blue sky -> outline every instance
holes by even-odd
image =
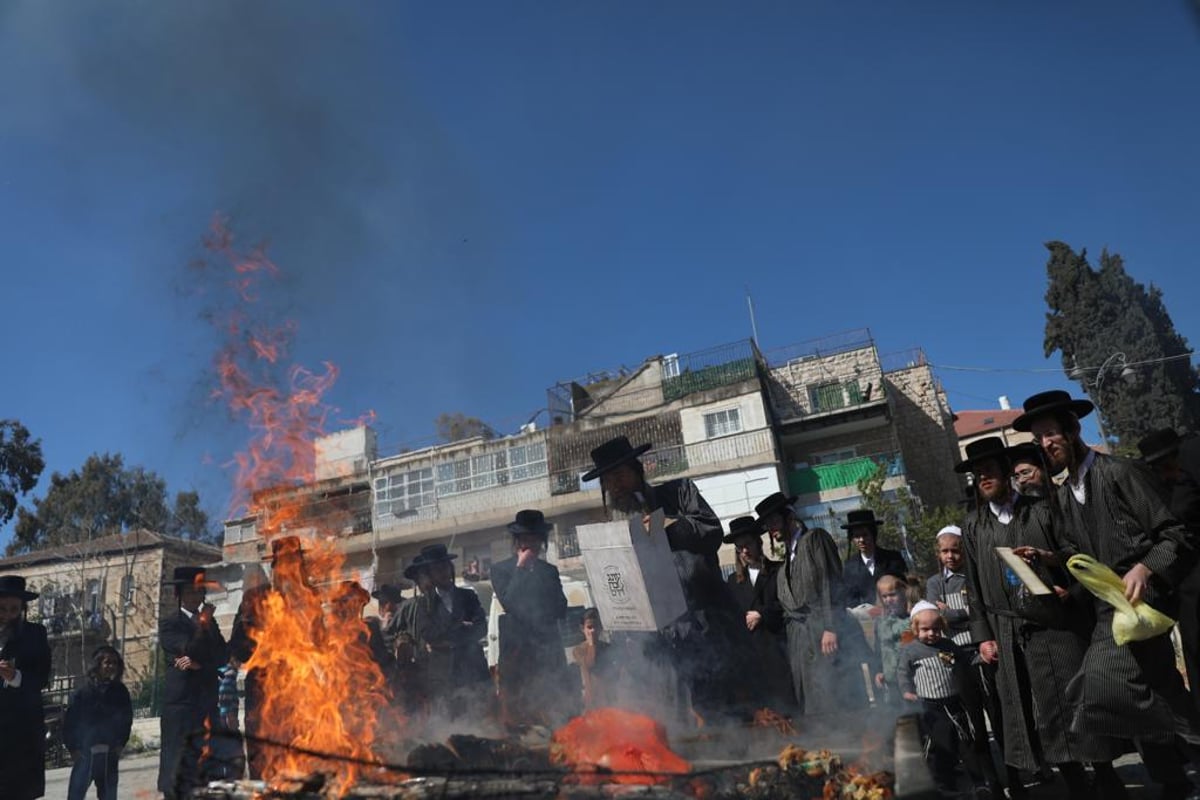
[[[545,404],[545,389],[557,380],[663,353],[691,351],[749,336],[744,290],[753,294],[765,350],[866,325],[883,353],[920,344],[935,364],[1019,370],[1054,368],[1042,355],[1045,240],[1119,251],[1136,279],[1160,286],[1179,330],[1196,344],[1200,202],[1199,28],[1186,4],[1069,3],[439,3],[183,2],[61,3],[15,0],[0,8],[0,181],[6,359],[0,417],[17,417],[43,440],[49,473],[74,469],[92,452],[115,451],[165,476],[173,489],[197,487],[218,516],[228,500],[229,475],[218,466],[246,435],[206,401],[214,343],[186,271],[214,211],[228,212],[245,240],[267,239],[284,273],[271,306],[300,322],[294,357],[302,363],[337,362],[343,373],[330,398],[350,417],[374,408],[383,449],[428,441],[438,412],[458,409],[511,431]],[[1059,373],[938,370],[955,408],[978,408],[1064,382]]]

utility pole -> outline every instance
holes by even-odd
[[[756,348],[759,346],[754,308],[751,296],[747,285],[745,289],[750,321],[752,332],[752,340]]]

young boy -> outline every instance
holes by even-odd
[[[968,659],[963,650],[946,637],[947,624],[937,606],[922,600],[911,611],[911,630],[916,639],[901,646],[898,667],[898,681],[905,700],[921,703],[922,723],[928,740],[935,782],[941,792],[956,792],[956,767],[961,760],[977,791],[989,791],[998,798],[1002,792],[991,758],[983,758],[977,750],[978,741],[986,744],[986,732],[973,730],[961,698],[962,686],[971,680]]]
[[[68,787],[68,800],[83,800],[94,783],[100,798],[115,800],[117,796],[119,756],[130,736],[133,714],[130,694],[122,682],[124,661],[116,649],[103,644],[94,651],[84,685],[73,694],[65,715],[63,738],[74,759]]]
[[[605,678],[610,670],[609,644],[602,639],[603,628],[598,610],[593,607],[585,610],[581,622],[581,628],[585,641],[572,650],[574,660],[580,669],[584,709],[589,710],[606,705],[613,699],[609,696],[611,687],[606,686]]]
[[[938,554],[941,570],[926,581],[926,600],[936,606],[942,613],[947,624],[950,638],[958,645],[965,646],[971,643],[965,569],[963,565],[962,535],[959,526],[950,525],[941,529],[937,537]]]
[[[891,575],[884,575],[876,583],[881,613],[875,620],[876,665],[878,669],[874,677],[876,687],[885,690],[885,702],[893,706],[900,702],[897,679],[897,668],[902,634],[910,628],[909,618],[908,587],[905,580]]]

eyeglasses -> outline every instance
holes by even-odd
[[[1027,468],[1029,469],[1015,470],[1014,471],[1012,476],[1019,480],[1026,481],[1034,479],[1037,474],[1037,470],[1033,468]]]

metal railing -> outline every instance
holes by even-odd
[[[814,360],[873,346],[873,340],[869,328],[858,328],[770,350],[764,351],[763,356],[769,366],[773,368],[799,360]]]
[[[664,400],[668,402],[693,393],[754,379],[757,374],[754,349],[751,341],[747,340],[665,359],[662,386]]]
[[[881,369],[885,373],[892,372],[915,367],[928,365],[928,361],[922,347],[913,347],[906,349],[887,353],[880,356]]]
[[[905,469],[902,454],[898,452],[886,452],[859,456],[827,464],[820,464],[788,471],[788,486],[790,493],[802,495],[812,494],[857,485],[858,481],[875,474],[881,464],[885,467],[887,477],[896,477],[904,475]]]

